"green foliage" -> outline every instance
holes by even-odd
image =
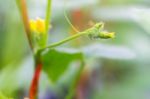
[[[0,99],[11,99],[9,98],[8,98],[5,96],[0,92]]]
[[[17,8],[15,2],[10,0],[6,0],[8,6],[7,8],[4,4],[3,6],[3,0],[1,0],[0,3],[0,34],[0,45],[1,43],[0,52],[0,69],[2,69],[6,67],[6,65],[11,64],[15,62],[18,63],[20,59],[24,56],[24,53],[26,53],[28,48],[27,45],[26,40],[22,32],[24,32],[23,29],[20,19],[18,15]],[[8,9],[11,8],[11,10]],[[11,13],[12,11],[13,13],[13,14]],[[18,66],[16,65],[15,65],[13,66]]]
[[[63,18],[64,18],[62,7],[64,7],[64,0],[60,1],[56,0],[45,0],[48,2],[46,3],[41,0],[39,1],[31,0],[27,0],[27,11],[29,15],[29,18],[40,17],[45,18],[46,30],[45,32],[48,34],[49,23],[53,22],[52,23],[52,30],[50,34],[49,41],[50,45],[48,48],[52,48],[47,51],[47,47],[43,51],[42,55],[43,69],[46,73],[51,81],[54,82],[58,81],[57,84],[59,93],[60,99],[65,99],[60,96],[63,96],[67,99],[73,99],[72,96],[79,93],[84,94],[83,98],[94,99],[141,99],[148,98],[150,80],[149,79],[150,70],[149,63],[150,65],[149,58],[150,49],[149,42],[149,37],[146,33],[150,34],[149,22],[149,9],[147,8],[142,9],[140,8],[133,10],[132,5],[130,6],[126,5],[129,3],[134,5],[140,1],[141,6],[144,2],[148,5],[147,0],[129,0],[125,1],[113,0],[103,1],[98,3],[97,4],[98,0],[83,0],[72,1],[67,0],[67,5],[66,10],[70,12],[69,14],[72,21],[70,25],[75,31],[80,33],[73,34],[69,37],[61,41],[58,41],[66,37],[68,30],[66,23]],[[28,93],[29,84],[33,75],[32,60],[33,56],[31,57],[23,58],[23,56],[27,56],[31,55],[28,50],[26,36],[23,32],[24,32],[23,24],[19,21],[18,12],[16,5],[14,1],[8,0],[1,0],[0,13],[0,42],[1,46],[0,51],[0,69],[4,69],[0,71],[0,99],[9,99],[5,96],[12,96],[15,98],[25,97],[25,94]],[[58,46],[81,36],[88,36],[92,39],[96,40],[100,38],[100,39],[113,38],[115,33],[106,31],[102,28],[102,24],[96,24],[93,27],[89,28],[86,26],[89,20],[98,21],[106,21],[106,27],[108,31],[115,31],[117,34],[116,38],[107,42],[106,40],[95,41],[99,44],[92,44],[88,46],[83,44],[89,44],[88,39],[83,38],[76,41],[75,43],[81,47],[81,51],[75,51],[71,49],[52,49]],[[42,77],[42,79],[37,87],[40,87],[38,91],[44,93],[45,90],[47,94],[47,87],[50,84],[47,82],[47,78]],[[16,0],[16,2],[20,11],[23,6],[19,5],[21,0]],[[53,97],[53,91],[57,90],[57,88],[53,90],[50,87],[50,91],[48,95]],[[74,26],[81,30],[85,29],[85,31],[78,32],[80,31],[74,29]],[[86,65],[83,64],[83,54],[86,61]],[[53,10],[51,15],[51,1],[53,2],[52,10]],[[45,12],[45,7],[47,12],[43,15],[41,12]],[[113,6],[121,4],[126,6]],[[36,59],[40,59],[40,55],[34,55],[39,57]],[[82,72],[84,66],[87,68]],[[87,14],[85,14],[84,10],[87,10]],[[136,66],[131,63],[136,62]],[[81,87],[79,91],[75,89]],[[4,2],[4,1],[7,1],[6,6]],[[70,28],[68,32],[72,32]],[[142,95],[145,97],[138,97]],[[60,42],[52,43],[56,41]],[[37,94],[41,95],[41,93],[37,93]],[[48,38],[44,39],[47,41]],[[107,44],[110,43],[114,45]],[[21,60],[26,60],[22,62]],[[75,97],[79,99],[78,96]],[[94,12],[96,12],[94,16]],[[81,72],[83,73],[81,76]]]
[[[44,54],[42,58],[43,60],[43,69],[47,74],[48,76],[51,81],[56,82],[65,72],[72,62],[77,61],[82,61],[83,59],[82,53],[80,52],[69,49],[69,51],[61,49],[52,49],[50,50],[49,50],[45,53]]]

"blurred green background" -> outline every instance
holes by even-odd
[[[105,22],[105,27],[108,31],[112,31],[116,32],[116,38],[111,40],[91,40],[86,37],[82,37],[76,40],[70,42],[61,46],[61,47],[74,48],[82,50],[85,54],[86,68],[81,76],[81,78],[77,90],[76,95],[76,99],[150,99],[150,55],[150,0],[66,0],[66,4],[64,0],[52,0],[52,28],[49,34],[49,43],[55,42],[60,40],[70,35],[75,34],[70,26],[67,22],[65,18],[63,13],[64,9],[66,9],[68,16],[72,23],[77,29],[81,31],[91,26],[88,24],[92,21],[93,22],[98,22],[102,21]],[[14,97],[14,99],[21,99],[28,96],[28,91],[33,74],[33,58],[26,37],[24,29],[15,0],[0,0],[0,96],[2,92],[2,94],[9,97]],[[46,74],[43,72],[41,77],[40,86],[40,94],[39,92],[40,99],[63,99],[64,91],[58,90],[53,85],[47,78]],[[27,0],[29,16],[32,20],[38,17],[44,18],[45,14],[46,0]],[[62,79],[57,85],[62,81],[66,87],[67,83]],[[61,96],[57,97],[58,92]]]

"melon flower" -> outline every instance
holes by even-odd
[[[47,31],[46,28],[45,20],[40,18],[38,18],[34,20],[33,19],[29,21],[29,23],[31,34],[31,39],[33,46],[33,47],[35,50],[36,52],[39,48],[40,49],[46,46],[47,40],[48,35],[46,31]]]
[[[35,20],[30,20],[29,24],[30,22],[30,28],[31,32],[33,32],[41,34],[45,33],[46,30],[45,25],[45,20],[38,18]]]

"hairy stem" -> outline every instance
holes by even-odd
[[[80,32],[76,34],[65,39],[58,42],[52,44],[46,47],[41,49],[42,50],[46,49],[47,48],[52,48],[60,45],[65,43],[69,41],[77,38],[86,34],[86,32]]]

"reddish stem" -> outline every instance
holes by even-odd
[[[34,74],[34,76],[32,80],[32,82],[30,88],[29,95],[29,99],[37,99],[38,87],[40,75],[42,67],[42,66],[41,62],[40,64],[37,64]]]
[[[26,0],[20,0],[19,2],[19,6],[18,6],[20,10],[20,13],[22,17],[23,22],[25,29],[26,34],[30,45],[30,48],[33,49],[33,47],[32,42],[30,38],[31,36],[31,32],[30,34],[31,30],[30,32],[29,20],[27,10]]]

